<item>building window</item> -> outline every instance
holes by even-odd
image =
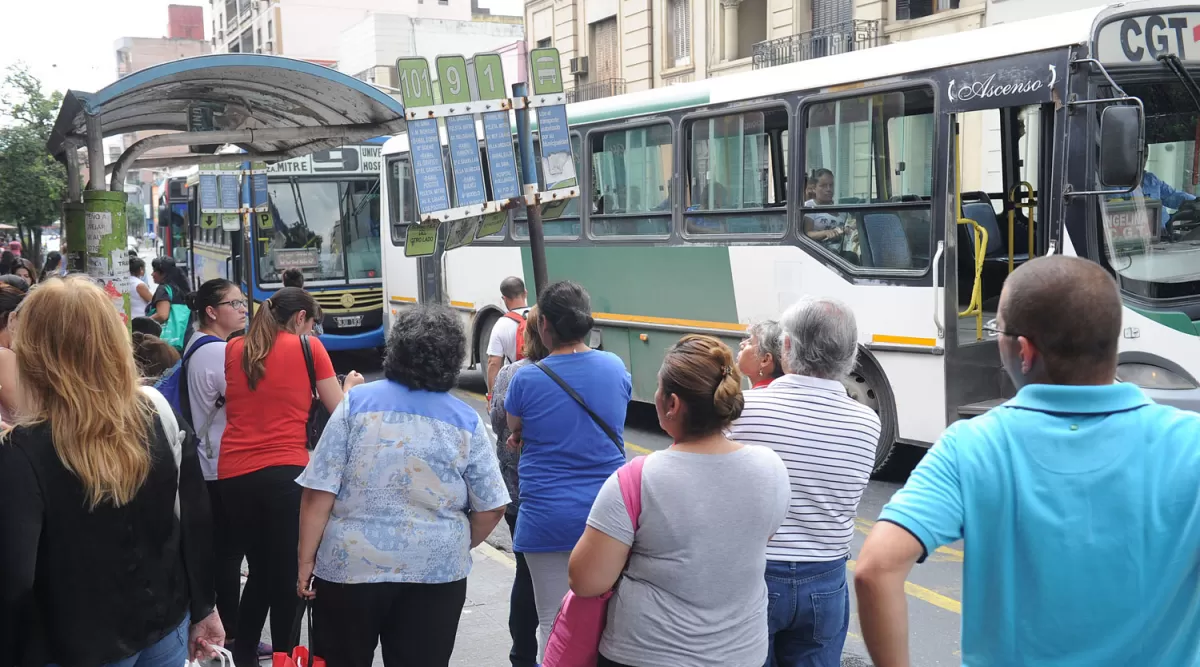
[[[691,65],[691,40],[692,30],[690,16],[690,9],[688,0],[669,0],[668,11],[668,45],[672,67],[680,67]]]
[[[590,47],[590,81],[597,82],[619,79],[620,65],[618,43],[619,36],[616,16],[591,24]]]
[[[438,4],[441,6],[448,6],[449,4],[449,0],[438,0]]]
[[[254,52],[253,35],[251,30],[247,29],[240,34],[240,52],[246,53],[250,53]]]
[[[225,16],[226,24],[236,22],[237,16],[237,0],[225,0]]]
[[[960,0],[896,0],[896,20],[904,20],[922,18],[941,12],[959,8]]]
[[[737,55],[738,59],[750,58],[753,54],[753,48],[755,44],[766,40],[768,15],[767,0],[743,0],[737,7],[738,35],[738,49]]]
[[[536,41],[536,48],[548,48],[552,47],[552,38],[546,38]]]
[[[258,28],[256,31],[256,44],[261,47],[263,43],[262,33],[262,29]]]

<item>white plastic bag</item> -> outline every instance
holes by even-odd
[[[211,649],[217,652],[217,657],[220,662],[221,667],[233,667],[234,663],[232,653],[223,647],[208,645]],[[199,661],[185,660],[184,667],[205,667],[203,663]]]

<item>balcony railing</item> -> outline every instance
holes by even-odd
[[[567,100],[571,103],[599,99],[624,94],[627,82],[623,79],[607,79],[578,85],[573,89],[567,91]]]
[[[753,46],[753,68],[759,69],[797,62],[879,46],[879,20],[853,20],[843,23],[816,29],[808,32],[758,43]]]

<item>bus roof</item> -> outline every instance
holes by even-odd
[[[800,90],[810,90],[887,78],[905,74],[1088,43],[1094,22],[1106,6],[1090,8],[945,35],[900,42],[727,76],[710,77],[696,82],[668,86],[567,105],[568,118],[571,125],[624,118],[704,105],[768,97]],[[383,155],[407,152],[407,136],[397,135],[384,144]]]

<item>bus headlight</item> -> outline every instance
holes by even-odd
[[[1120,363],[1117,368],[1117,377],[1119,381],[1132,383],[1146,389],[1175,390],[1182,390],[1197,389],[1197,383],[1175,372],[1156,365],[1144,363]]]

